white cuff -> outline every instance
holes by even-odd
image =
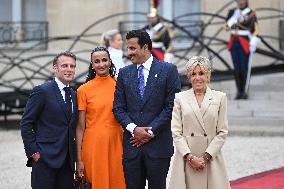
[[[233,16],[227,21],[227,24],[230,28],[235,24],[237,23],[237,19]]]
[[[133,123],[129,123],[126,127],[127,130],[132,134],[133,134],[134,129],[138,126]]]
[[[253,53],[256,51],[257,45],[260,41],[260,39],[258,37],[254,36],[252,36],[250,40],[250,52]]]
[[[154,137],[155,136],[152,130],[148,130],[147,132],[152,136]]]
[[[253,46],[257,46],[257,45],[260,41],[260,39],[256,36],[252,36],[250,40],[250,45]]]
[[[164,57],[164,61],[169,63],[173,63],[172,62],[174,58],[174,55],[171,53],[165,53]]]
[[[242,15],[241,10],[239,9],[235,9],[233,16],[234,17],[237,19],[239,19]]]

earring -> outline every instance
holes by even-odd
[[[91,68],[93,73],[95,74],[96,72],[94,68],[93,67]]]

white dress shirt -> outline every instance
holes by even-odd
[[[62,83],[57,77],[55,77],[55,81],[57,84],[61,93],[63,99],[65,102],[65,92],[64,87],[69,87],[69,85],[67,85],[67,86]],[[73,111],[73,102],[71,97],[72,109],[72,113]]]
[[[151,55],[149,59],[144,63],[142,64],[143,66],[143,70],[144,78],[145,86],[146,88],[147,81],[149,74],[150,70],[153,60],[153,56]],[[132,135],[135,128],[136,126],[137,128],[137,125],[133,123],[129,123],[126,128]],[[138,69],[141,64],[137,64],[137,71],[138,73]],[[150,129],[149,132],[148,130],[149,134],[153,135],[153,133]]]

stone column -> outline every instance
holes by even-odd
[[[22,18],[22,0],[12,0],[12,22],[15,22],[13,26],[13,27],[15,31],[15,40],[18,41],[22,39],[23,37],[23,33],[21,24]]]
[[[172,20],[173,18],[173,0],[164,0],[162,6],[163,4],[162,10],[163,8],[163,17],[165,17],[167,19]]]

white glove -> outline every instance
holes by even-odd
[[[249,49],[250,51],[250,53],[254,53],[256,50],[256,46],[254,45],[250,45]]]
[[[258,37],[254,36],[253,35],[250,39],[249,45],[251,46],[249,48],[251,53],[254,53],[256,51],[257,45],[260,41],[260,39]]]
[[[174,55],[171,53],[166,52],[164,56],[164,61],[169,63],[173,63]]]
[[[236,9],[234,12],[233,16],[237,19],[238,19],[242,16],[241,13],[240,9]]]
[[[230,28],[231,27],[235,24],[236,24],[238,20],[241,16],[241,12],[240,9],[236,9],[234,12],[234,13],[231,17],[227,22],[227,24]]]

